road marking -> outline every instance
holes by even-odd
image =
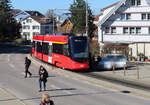
[[[8,62],[10,62],[10,55],[8,55]]]
[[[12,64],[8,64],[13,68],[14,68],[16,67]]]
[[[63,90],[63,92],[64,92],[68,94],[74,94],[72,92],[65,90],[64,91],[63,89],[64,88],[60,88],[54,85],[51,85],[51,87],[56,89],[57,91],[57,89],[60,90],[62,89]]]

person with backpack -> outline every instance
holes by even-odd
[[[42,90],[42,84],[43,82],[44,91],[46,91],[46,84],[48,76],[48,73],[46,69],[42,66],[40,66],[39,73],[39,85],[40,89],[39,92],[43,91]]]
[[[51,100],[49,95],[47,94],[43,94],[42,96],[42,100],[40,104],[41,105],[54,105],[54,102]]]
[[[32,74],[32,73],[29,72],[29,68],[31,64],[31,60],[29,59],[27,58],[29,57],[25,57],[25,78],[27,78],[27,74],[29,74],[31,78]]]

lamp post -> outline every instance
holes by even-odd
[[[86,0],[86,36],[88,36],[88,0]]]

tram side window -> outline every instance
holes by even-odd
[[[37,42],[37,52],[41,53],[42,51],[42,47],[40,42]]]
[[[35,41],[32,42],[32,47],[35,48]]]
[[[69,52],[69,48],[68,45],[63,45],[63,55],[70,57],[68,56],[70,56]]]
[[[42,45],[42,53],[48,55],[48,45],[50,44],[46,43],[43,42]]]
[[[53,52],[59,54],[63,54],[63,45],[61,44],[53,44]]]

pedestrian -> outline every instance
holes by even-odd
[[[54,102],[51,100],[49,95],[48,94],[44,94],[43,93],[42,98],[40,105],[54,105]]]
[[[29,59],[27,58],[29,57],[25,57],[25,78],[27,78],[27,74],[29,74],[31,78],[32,74],[32,73],[29,72],[29,68],[31,64],[31,60]]]
[[[39,85],[40,89],[39,92],[43,91],[42,90],[42,84],[43,82],[44,91],[46,91],[46,84],[48,76],[48,73],[46,69],[42,66],[40,66],[39,73]]]

